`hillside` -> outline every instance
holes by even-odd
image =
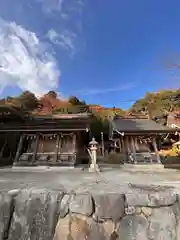
[[[176,89],[178,90],[165,90],[154,93],[147,92],[144,97],[136,102],[129,110],[130,113],[135,113],[135,114],[139,113],[143,113],[149,115],[150,118],[154,120],[163,124],[166,124],[167,115],[171,112],[175,111],[179,111],[180,107],[180,89]]]
[[[66,101],[61,99],[57,96],[56,92],[50,91],[39,99],[32,93],[28,91],[23,92],[21,95],[14,97],[8,97],[0,100],[0,104],[6,104],[14,106],[22,111],[27,112],[30,114],[37,114],[42,115],[58,113],[72,113],[91,112],[98,121],[105,121],[109,117],[115,115],[126,116],[134,114],[137,115],[141,114],[148,115],[152,119],[163,124],[166,124],[166,119],[168,114],[173,111],[179,111],[180,107],[180,89],[175,90],[165,90],[154,93],[147,92],[143,98],[135,102],[129,110],[125,111],[119,108],[111,107],[113,108],[106,108],[94,103],[90,104],[86,104],[86,102],[78,99],[76,96],[70,96]]]

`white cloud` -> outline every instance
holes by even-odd
[[[50,16],[50,20],[52,17],[57,20],[58,24],[57,24],[47,31],[47,36],[51,43],[58,45],[62,49],[68,51],[68,52],[72,57],[76,53],[81,49],[82,49],[83,42],[82,37],[82,13],[85,2],[85,0],[36,0],[40,3],[42,8],[44,12]]]
[[[42,4],[43,10],[45,13],[52,13],[54,11],[60,11],[60,12],[62,11],[63,3],[65,0],[36,0]]]
[[[48,39],[54,44],[56,44],[62,47],[63,49],[68,51],[72,53],[73,55],[75,52],[75,46],[76,34],[68,30],[65,30],[60,33],[59,33],[53,29],[50,29],[47,34]]]
[[[58,69],[56,61],[52,54],[49,52],[45,43],[41,43],[36,34],[32,32],[13,22],[8,23],[1,19],[0,22],[0,81],[1,91],[8,86],[17,86],[23,90],[28,90],[33,92],[38,95],[40,95],[46,92],[51,89],[56,89],[60,75],[60,71]]]
[[[135,88],[135,84],[126,84],[128,85],[124,85],[117,87],[109,88],[105,89],[101,88],[102,89],[89,89],[87,90],[85,89],[77,92],[80,94],[83,95],[91,95],[104,94],[112,92],[116,92],[127,91],[133,88],[134,86]]]
[[[59,13],[63,15],[62,16],[63,18],[65,13],[67,18],[68,12],[77,12],[79,13],[84,5],[86,0],[37,0],[38,2],[42,4],[42,8],[45,13],[49,14],[57,12],[59,15]]]

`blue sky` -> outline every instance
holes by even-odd
[[[40,95],[51,89],[56,89],[60,95],[66,98],[70,95],[76,95],[90,103],[97,103],[109,107],[113,106],[127,108],[137,99],[141,98],[148,91],[156,91],[167,88],[179,88],[179,71],[174,68],[175,63],[180,63],[180,32],[179,28],[180,18],[179,10],[180,4],[178,0],[111,0],[33,0],[29,1],[19,0],[1,0],[0,17],[0,76],[1,96],[15,95],[24,90],[30,90]]]

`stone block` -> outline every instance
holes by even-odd
[[[130,216],[126,216],[121,220],[118,230],[117,228],[117,232],[119,236],[118,240],[148,240],[147,233],[148,226],[148,222],[145,217],[133,215],[128,215]]]
[[[146,207],[142,207],[142,209],[141,209],[143,214],[147,217],[151,216],[152,212],[152,208]]]
[[[95,219],[99,220],[104,219],[111,219],[115,222],[116,222],[124,216],[125,210],[125,196],[122,194],[109,194],[105,195],[96,195],[94,196],[95,206],[95,213],[94,215]]]
[[[8,193],[10,196],[14,197],[18,195],[21,191],[20,189],[11,189],[13,190],[9,190]]]
[[[168,240],[175,240],[176,238],[176,220],[175,215],[171,207],[165,207],[161,208],[154,208],[152,214],[148,219],[149,223],[148,234],[148,238],[152,240],[159,240],[163,239]]]
[[[55,234],[53,240],[86,240],[84,239],[91,240],[109,240],[108,236],[105,231],[103,227],[103,226],[93,222],[87,218],[82,218],[79,216],[74,216],[69,215],[62,219],[59,219],[58,224],[57,223]]]
[[[1,240],[6,239],[7,239],[8,233],[9,222],[12,214],[13,212],[13,204],[12,197],[7,193],[0,193],[0,238]]]
[[[66,217],[61,219],[60,217],[58,221],[55,229],[55,233],[53,239],[54,240],[69,239],[67,238],[69,234],[69,228],[70,218],[71,217],[67,216]]]
[[[148,194],[146,193],[141,193],[143,192],[139,193],[135,192],[136,193],[132,192],[134,193],[127,193],[126,195],[126,199],[127,205],[132,207],[132,206],[136,207],[137,206],[148,206],[149,202]]]
[[[180,223],[180,196],[178,193],[177,196],[177,201],[176,202],[172,207],[175,213],[177,221]]]
[[[154,193],[149,194],[149,201],[148,206],[157,207],[167,206],[172,205],[176,202],[177,198],[176,194],[171,190],[165,190],[167,191],[162,191]]]
[[[60,218],[64,218],[69,212],[69,204],[72,196],[69,194],[70,195],[66,194],[65,194],[62,199],[62,200],[59,205],[59,216]]]
[[[115,223],[110,220],[108,220],[103,223],[102,224],[103,227],[106,233],[106,235],[110,236],[108,237],[112,236],[113,232],[114,234],[115,228]]]
[[[80,214],[89,216],[92,215],[93,211],[93,205],[92,198],[90,194],[81,194],[77,195],[72,195],[69,205],[69,209],[71,212]]]
[[[89,233],[87,239],[88,240],[110,240],[110,239],[107,233],[104,229],[103,226],[97,223],[92,223],[89,228]]]
[[[30,155],[24,154],[20,156],[19,161],[28,161],[30,157]]]
[[[177,236],[176,240],[180,240],[180,225],[179,223],[176,227],[176,238]]]
[[[41,161],[45,162],[48,161],[49,156],[47,155],[40,155],[39,157],[38,155],[38,160]]]
[[[133,206],[129,206],[125,208],[125,214],[128,215],[140,214],[141,213],[141,209],[142,208]]]
[[[180,225],[180,206],[178,200],[172,207],[172,209],[175,215],[177,223],[179,223]]]
[[[177,198],[176,194],[171,190],[157,191],[150,191],[142,190],[138,192],[127,193],[126,196],[127,204],[131,206],[142,206],[157,207],[173,205],[176,202]]]
[[[15,207],[9,231],[9,236],[8,240],[19,240],[30,239],[47,240],[51,240],[54,234],[55,228],[58,218],[58,205],[62,198],[63,193],[60,193],[56,191],[44,189],[45,190],[30,189],[22,190],[20,194],[15,198]]]

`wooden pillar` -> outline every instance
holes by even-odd
[[[1,147],[0,156],[0,160],[3,156],[4,150],[7,144],[7,139],[5,139],[5,141],[2,148]],[[10,153],[11,155],[11,150]]]
[[[124,139],[125,138],[121,136],[122,151],[124,153],[125,152]]]
[[[32,163],[34,163],[36,160],[36,155],[38,148],[39,140],[39,136],[40,138],[39,134],[37,134],[36,139],[35,146],[32,159]]]
[[[121,153],[122,149],[121,142],[121,138],[118,139],[119,145],[119,153]]]
[[[76,149],[77,151],[76,146],[76,133],[74,133],[73,136],[73,150],[74,154],[73,159],[74,165],[76,161]]]
[[[129,136],[125,136],[124,139],[124,158],[125,162],[129,162],[129,154],[128,156],[129,150]]]
[[[136,163],[137,165],[136,151],[135,144],[133,136],[132,135],[130,139],[131,141],[131,147],[133,155],[135,165]]]
[[[160,156],[157,148],[157,145],[155,137],[153,137],[152,143],[156,154],[157,160],[158,163],[161,164]]]
[[[76,152],[76,134],[74,132],[73,137],[73,152]]]
[[[136,150],[139,150],[139,146],[137,137],[134,138],[135,146]]]
[[[104,136],[102,131],[101,134],[101,141],[102,147],[101,145],[102,149],[102,155],[104,158]]]
[[[129,152],[129,136],[125,136],[125,151],[128,152]]]
[[[59,148],[61,140],[61,135],[59,134],[57,135],[56,146],[56,153],[55,162],[59,161],[58,160]]]
[[[20,139],[16,153],[16,155],[14,161],[15,164],[18,162],[20,153],[22,149],[24,137],[23,133],[20,138]]]

